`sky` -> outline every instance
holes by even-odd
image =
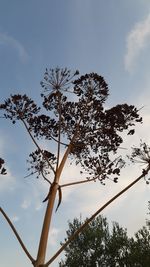
[[[24,1],[16,0],[12,1],[0,0],[0,102],[2,102],[12,94],[18,93],[27,94],[40,104],[41,82],[46,68],[61,67],[67,67],[72,70],[79,69],[81,74],[95,72],[104,77],[109,86],[110,94],[107,103],[108,107],[123,103],[133,104],[138,107],[143,118],[143,124],[136,127],[136,132],[134,136],[128,136],[125,140],[124,148],[129,148],[134,145],[138,145],[140,139],[148,143],[150,128],[150,108],[149,104],[150,94],[150,77],[149,73],[150,65],[150,0],[113,0],[109,1],[101,0],[28,0]],[[45,206],[42,202],[47,192],[47,185],[41,180],[34,178],[23,178],[27,173],[26,159],[34,147],[28,135],[22,125],[18,123],[14,126],[9,121],[1,119],[0,124],[0,156],[5,159],[8,172],[7,176],[0,177],[0,205],[10,217],[33,256],[36,257],[36,253]],[[82,185],[64,189],[62,205],[53,218],[48,247],[47,260],[59,247],[60,241],[64,240],[68,220],[82,216],[83,219],[94,212],[111,197],[140,174],[143,166],[139,165],[130,165],[123,169],[118,185],[108,181],[105,187],[97,183]],[[146,185],[144,181],[140,182],[103,211],[103,215],[107,217],[110,223],[115,220],[122,226],[127,228],[130,236],[134,234],[138,229],[144,225],[148,210],[147,205],[150,193],[150,187]],[[1,266],[5,267],[12,266],[20,266],[24,267],[31,266],[29,261],[19,246],[4,218],[0,215],[0,250]],[[63,181],[81,179],[78,166],[70,166],[68,162],[62,176]],[[58,266],[57,260],[50,266],[54,267]]]

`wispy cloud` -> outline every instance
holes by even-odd
[[[0,45],[7,45],[14,48],[17,52],[21,61],[24,63],[26,63],[28,61],[29,57],[29,56],[27,52],[24,47],[18,40],[11,36],[6,33],[0,33]]]
[[[3,193],[7,191],[13,191],[15,187],[16,181],[16,180],[10,172],[7,166],[5,164],[5,166],[7,170],[7,175],[1,175],[0,180],[0,192],[4,192]]]
[[[127,51],[124,59],[125,69],[130,72],[132,72],[135,66],[136,61],[141,52],[146,46],[150,40],[150,13],[146,18],[146,19],[136,24],[132,30],[130,32],[127,37]]]
[[[13,215],[11,219],[13,223],[14,222],[18,222],[20,218],[16,215]]]
[[[53,246],[56,245],[58,240],[57,240],[59,232],[61,231],[55,227],[54,226],[51,230],[51,234],[49,236],[48,240],[48,244],[49,246]]]
[[[24,199],[21,205],[21,208],[26,209],[28,209],[31,203],[32,202],[28,199]]]

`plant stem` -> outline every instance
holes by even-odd
[[[53,167],[46,156],[44,154],[42,150],[38,144],[35,139],[32,135],[25,121],[22,119],[22,121],[25,127],[31,138],[33,142],[41,153],[47,162],[49,166],[55,175],[55,171]]]
[[[59,94],[58,99],[59,104],[58,102],[59,108],[58,107],[59,111],[58,109],[59,115],[59,123],[58,136],[57,151],[57,156],[56,171],[57,171],[59,164],[60,152],[61,138],[61,97]]]
[[[53,210],[56,196],[57,191],[60,177],[64,166],[70,152],[72,146],[71,143],[70,144],[67,148],[62,160],[56,172],[55,178],[51,188],[51,193],[49,196],[48,202],[45,214],[42,230],[40,239],[38,251],[37,258],[36,262],[35,267],[39,267],[40,265],[44,265],[46,253],[48,237],[50,226],[52,215]]]
[[[0,211],[3,215],[11,228],[13,231],[17,239],[25,253],[32,263],[34,262],[34,260],[28,251],[19,235],[13,224],[2,208],[0,206]]]
[[[53,184],[51,186],[51,194],[49,194],[49,197],[47,206],[44,219],[43,224],[38,250],[37,259],[34,266],[35,267],[45,266],[44,261],[45,263],[45,258],[46,254],[48,237],[50,226],[52,215],[53,210],[56,196],[57,191],[59,184],[60,177],[65,164],[69,154],[72,148],[72,144],[77,136],[78,134],[78,130],[81,119],[80,119],[76,127],[75,132],[68,146],[60,163],[55,172],[55,175]],[[60,149],[58,146],[58,158],[60,153],[59,149]],[[58,139],[58,142],[60,142],[60,139]]]
[[[52,186],[52,188],[51,193],[49,197],[47,206],[44,219],[41,235],[38,251],[37,258],[35,266],[39,267],[40,265],[44,264],[46,253],[48,237],[50,226],[51,219],[52,217],[52,213],[54,205],[56,195],[58,187],[58,184],[54,183]]]
[[[98,177],[94,177],[94,178],[82,180],[74,182],[64,184],[60,185],[61,188],[64,187],[75,185],[89,182],[93,181],[97,181],[95,180],[99,178]]]

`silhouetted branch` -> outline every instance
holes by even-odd
[[[58,95],[59,93],[58,97],[58,101],[59,109],[58,107],[59,117],[59,122],[58,137],[58,141],[57,152],[57,156],[56,171],[57,171],[59,165],[60,153],[60,148],[61,134],[61,95],[59,91]]]
[[[50,136],[54,141],[58,143],[58,140],[51,135]],[[66,146],[70,145],[66,143],[60,141],[60,144]]]
[[[43,173],[43,170],[42,172],[42,176],[44,179],[45,180],[51,185],[52,183],[50,181],[50,179],[49,181]]]
[[[13,231],[16,237],[22,248],[27,256],[31,261],[33,264],[34,260],[28,251],[19,235],[15,228],[13,224],[2,208],[0,206],[0,211],[3,215],[11,228]]]
[[[32,135],[25,121],[22,119],[22,121],[24,125],[32,140],[36,146],[43,156],[52,170],[54,173],[55,175],[55,171],[53,167],[47,158],[44,154],[42,150],[38,144],[35,139]]]
[[[99,178],[97,177],[95,177],[91,179],[87,179],[74,182],[64,184],[60,185],[61,189],[63,187],[67,187],[68,186],[80,184],[93,181],[97,181],[95,180]]]

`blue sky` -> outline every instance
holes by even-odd
[[[81,73],[96,72],[105,77],[110,89],[110,95],[107,105],[109,106],[125,102],[135,104],[138,108],[145,106],[141,111],[144,121],[143,125],[137,127],[136,135],[125,140],[125,148],[138,143],[141,137],[148,142],[150,129],[149,123],[150,119],[150,109],[149,105],[150,91],[150,80],[149,76],[150,62],[150,0],[122,0],[118,1],[92,0],[36,0],[24,1],[16,0],[12,1],[0,0],[0,103],[12,93],[26,93],[38,102],[41,89],[40,84],[46,67],[67,67],[74,70],[79,69]],[[8,121],[1,120],[0,133],[0,153],[6,160],[8,175],[0,179],[0,204],[6,211],[14,222],[21,235],[35,257],[45,205],[41,203],[47,191],[45,184],[35,178],[27,179],[22,178],[26,175],[26,159],[34,146],[20,123],[12,126]],[[94,184],[90,186],[66,189],[63,194],[63,202],[58,212],[54,217],[52,227],[52,236],[49,241],[49,255],[55,251],[64,237],[67,226],[67,220],[82,215],[84,218],[93,212],[103,203],[137,176],[142,166],[130,166],[123,170],[119,184],[108,183],[106,187]],[[137,230],[145,223],[147,208],[147,202],[149,198],[150,188],[142,181],[128,193],[109,207],[104,213],[111,221],[117,221],[123,226],[128,228],[129,234],[133,234]],[[31,266],[23,254],[4,219],[0,216],[0,242],[1,246],[0,253],[2,267],[15,266]],[[67,166],[63,174],[63,179],[79,178],[79,168]],[[55,262],[52,267],[58,266]]]

